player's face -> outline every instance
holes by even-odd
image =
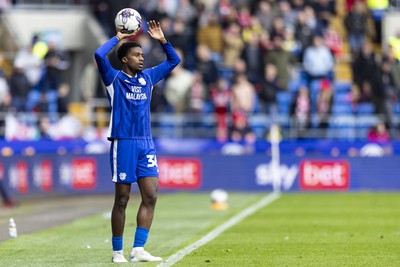
[[[126,55],[127,60],[126,64],[130,71],[135,72],[143,70],[144,56],[144,55],[141,48],[139,47],[134,47],[129,49],[127,56]]]

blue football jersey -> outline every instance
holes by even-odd
[[[120,70],[113,69],[106,55],[118,44],[118,39],[114,36],[96,50],[95,57],[98,67],[100,75],[106,87],[108,99],[111,107],[111,111],[110,124],[108,130],[108,139],[120,139],[124,138],[135,139],[148,139],[152,138],[151,133],[150,110],[150,104],[153,86],[162,79],[176,67],[181,62],[179,57],[169,42],[162,45],[168,59],[157,66],[140,71],[133,77]]]

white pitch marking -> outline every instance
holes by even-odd
[[[159,267],[169,267],[176,263],[184,257],[193,251],[212,240],[218,236],[226,230],[240,222],[242,220],[254,213],[260,209],[268,205],[280,197],[280,192],[274,192],[263,198],[258,202],[253,205],[248,207],[224,223],[217,227],[197,241],[187,246],[181,250],[172,255],[165,261],[156,266]]]

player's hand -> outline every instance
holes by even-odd
[[[117,31],[116,37],[120,40],[134,36],[137,32],[125,32]]]
[[[148,29],[148,33],[152,38],[161,42],[161,43],[165,43],[167,42],[164,36],[164,34],[161,28],[160,23],[153,20],[147,22]]]

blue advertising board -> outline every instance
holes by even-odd
[[[291,155],[282,155],[279,162],[271,161],[271,157],[265,154],[239,155],[227,155],[203,153],[197,154],[176,154],[172,155],[160,153],[158,157],[158,163],[160,170],[160,191],[191,190],[212,190],[217,188],[239,191],[270,191],[274,189],[285,191],[326,191],[391,190],[400,191],[399,169],[400,156],[368,157],[299,156]],[[64,193],[112,193],[114,188],[112,181],[108,154],[81,154],[77,155],[41,154],[32,156],[14,155],[0,158],[0,181],[15,195],[40,195]]]

